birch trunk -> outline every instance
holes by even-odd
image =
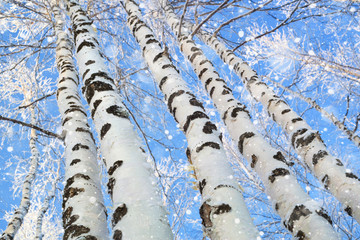
[[[360,188],[360,179],[354,173],[347,171],[342,162],[330,154],[325,145],[318,132],[314,130],[294,111],[290,107],[287,103],[274,93],[275,92],[262,81],[260,81],[255,71],[251,69],[249,65],[237,56],[215,37],[200,30],[197,35],[208,45],[213,48],[225,63],[228,64],[243,81],[250,94],[266,108],[269,114],[277,124],[279,124],[288,135],[294,148],[311,170],[317,179],[323,183],[324,187],[330,191],[343,205],[346,212],[360,223]],[[352,135],[352,139],[356,138],[356,135]]]
[[[360,136],[356,135],[354,131],[352,131],[342,122],[331,113],[327,112],[325,109],[320,106],[313,100],[304,96],[297,92],[291,90],[290,88],[286,87],[279,83],[270,79],[269,79],[272,83],[283,89],[289,93],[297,97],[306,102],[315,109],[320,112],[323,116],[327,118],[341,131],[348,136],[348,137],[356,146],[360,147]]]
[[[238,144],[239,150],[248,161],[250,165],[258,174],[265,186],[267,194],[272,198],[275,209],[282,218],[284,226],[296,237],[303,239],[325,240],[328,239],[339,239],[337,234],[333,229],[331,225],[331,220],[319,203],[312,199],[305,193],[288,167],[288,163],[283,155],[262,138],[252,123],[250,116],[245,106],[235,99],[231,91],[224,81],[215,70],[211,62],[207,59],[203,53],[189,37],[188,29],[182,28],[179,40],[181,50],[190,61],[196,73],[201,80],[220,113],[226,125],[233,140]],[[168,23],[177,36],[179,28],[179,20],[170,6],[164,6]]]
[[[161,240],[172,239],[172,234],[165,211],[162,205],[156,185],[156,180],[150,170],[150,166],[146,163],[146,156],[138,138],[129,119],[129,115],[122,103],[113,81],[106,69],[105,61],[101,53],[95,32],[91,21],[76,0],[67,0],[68,10],[71,16],[76,47],[77,59],[84,84],[83,92],[90,107],[91,113],[95,126],[100,138],[101,150],[106,163],[109,176],[108,189],[112,199],[114,212],[112,217],[113,239],[134,239],[141,240],[156,239]]]
[[[35,129],[31,129],[30,132],[30,144],[29,142],[31,153],[29,171],[27,175],[23,184],[22,191],[22,198],[19,207],[15,211],[13,216],[7,227],[0,238],[0,240],[10,240],[14,239],[23,222],[24,218],[28,212],[29,208],[31,204],[30,200],[31,198],[32,184],[35,178],[38,165],[39,157],[39,153],[36,145],[36,141],[37,137]],[[30,109],[31,115],[31,124],[36,124],[36,119],[33,105]]]
[[[203,200],[200,210],[200,214],[206,235],[213,239],[255,239],[259,236],[250,216],[237,183],[233,177],[234,173],[225,158],[226,154],[222,145],[220,133],[205,112],[204,108],[187,86],[186,82],[182,79],[178,71],[168,56],[166,51],[162,49],[160,44],[156,39],[152,31],[141,19],[141,12],[135,2],[131,0],[125,1],[125,8],[128,14],[128,26],[142,49],[144,58],[149,68],[158,84],[160,89],[164,94],[170,111],[183,130],[188,141],[188,154],[194,167],[194,171],[199,182],[199,187]]]
[[[72,55],[73,47],[69,35],[63,30],[64,26],[64,20],[59,6],[54,6],[53,10],[55,21],[55,31],[57,38],[56,59],[59,75],[57,98],[59,108],[62,118],[63,131],[65,135],[64,141],[65,145],[65,179],[66,183],[63,196],[63,220],[64,234],[63,239],[106,239],[108,235],[108,231],[106,221],[106,211],[101,190],[101,186],[99,166],[97,162],[97,154],[95,142],[88,123],[86,113],[79,96],[78,91],[79,78],[76,69]]]

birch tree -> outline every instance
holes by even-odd
[[[57,38],[57,44],[56,53],[59,76],[57,98],[60,111],[62,115],[62,122],[64,135],[65,151],[65,177],[66,183],[63,196],[63,223],[65,231],[63,239],[76,239],[81,238],[104,239],[108,234],[106,223],[106,211],[101,190],[99,175],[99,167],[97,163],[97,158],[95,141],[88,123],[87,122],[87,115],[82,105],[80,97],[77,90],[78,88],[79,79],[72,56],[73,47],[69,35],[64,32],[64,20],[59,6],[55,5],[53,9],[55,21],[55,31]]]
[[[71,18],[73,29],[77,60],[79,65],[79,70],[84,82],[84,93],[91,110],[91,115],[100,138],[101,146],[101,151],[105,160],[109,176],[108,189],[112,199],[114,211],[112,218],[113,239],[131,238],[138,239],[170,239],[172,235],[164,210],[159,198],[158,191],[149,179],[152,175],[148,167],[144,166],[146,162],[144,151],[129,119],[129,115],[122,103],[113,81],[107,71],[103,56],[98,46],[99,44],[90,19],[82,9],[77,1],[70,0],[66,2]],[[138,225],[139,218],[143,221],[145,225]],[[79,142],[79,148],[87,148]]]
[[[128,22],[130,29],[136,38],[142,49],[144,58],[153,74],[158,84],[160,89],[164,94],[169,110],[180,125],[186,135],[188,142],[187,154],[190,161],[194,168],[203,200],[200,210],[200,214],[206,235],[213,239],[233,239],[237,238],[246,239],[255,239],[258,235],[256,228],[253,224],[242,197],[241,192],[233,178],[229,178],[234,174],[228,164],[223,160],[225,154],[217,127],[210,121],[204,110],[204,108],[182,79],[177,69],[169,58],[166,51],[155,38],[151,30],[141,19],[141,13],[136,3],[130,0],[126,0],[124,5],[126,10],[129,15]]]

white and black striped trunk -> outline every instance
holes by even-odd
[[[11,219],[6,228],[2,234],[0,240],[10,240],[14,239],[23,222],[24,218],[28,212],[31,204],[31,198],[32,184],[36,176],[36,172],[38,167],[39,156],[39,152],[36,143],[37,137],[35,129],[30,129],[30,140],[29,144],[31,153],[29,171],[27,175],[23,184],[22,191],[22,197],[19,206],[15,211]],[[36,125],[36,118],[34,108],[33,106],[30,107],[31,119],[31,124]]]
[[[357,135],[352,131],[341,121],[335,116],[327,111],[310,98],[306,97],[299,93],[294,91],[287,87],[286,87],[279,83],[270,79],[269,78],[270,81],[279,87],[283,89],[294,96],[295,96],[306,102],[315,109],[320,112],[323,116],[327,118],[341,131],[348,136],[349,139],[353,141],[353,142],[356,146],[360,147],[360,137]]]
[[[164,94],[170,111],[185,133],[188,141],[188,149],[187,153],[195,169],[196,176],[199,181],[199,188],[203,198],[203,202],[200,211],[202,221],[206,235],[213,239],[255,239],[259,236],[243,200],[241,192],[236,181],[232,177],[234,174],[229,164],[226,160],[226,155],[222,145],[220,133],[215,125],[209,119],[205,112],[204,108],[187,86],[186,82],[182,79],[178,71],[167,54],[156,39],[152,31],[141,19],[141,13],[136,3],[131,0],[125,1],[125,8],[129,16],[128,21],[128,25],[143,51],[144,58],[160,88]]]
[[[203,53],[189,37],[188,39],[189,32],[183,28],[179,40],[181,50],[190,61],[196,73],[210,95],[221,115],[226,125],[233,140],[238,144],[239,150],[258,174],[265,186],[267,193],[273,201],[276,210],[282,218],[283,223],[290,232],[301,239],[338,239],[337,235],[331,225],[331,219],[321,207],[319,203],[311,199],[303,190],[292,173],[284,156],[267,142],[263,138],[257,131],[251,120],[250,116],[244,105],[234,98],[231,91],[224,81],[215,70],[211,62],[207,59]],[[169,6],[164,6],[168,22],[177,36],[180,21]]]
[[[120,96],[116,89],[113,79],[109,75],[105,61],[100,51],[99,44],[90,19],[86,15],[76,0],[67,0],[68,11],[71,15],[74,37],[76,45],[76,54],[79,67],[84,83],[83,92],[90,107],[91,113],[95,126],[100,138],[101,150],[109,175],[108,190],[112,199],[114,212],[112,217],[113,239],[136,239],[140,240],[156,239],[161,240],[172,239],[172,233],[167,218],[165,210],[162,205],[154,177],[146,160],[146,156],[141,146],[140,140],[133,128],[132,124],[129,119],[129,115],[122,104]]]
[[[266,108],[269,114],[277,124],[278,123],[289,136],[293,147],[302,158],[312,171],[318,180],[322,182],[325,188],[329,190],[343,205],[347,213],[355,218],[360,223],[360,185],[360,179],[354,174],[346,170],[341,161],[330,154],[321,138],[319,133],[311,128],[287,103],[274,93],[275,92],[259,79],[256,72],[250,68],[248,64],[238,57],[222,43],[216,38],[199,30],[198,36],[207,44],[214,49],[224,62],[231,66],[243,81],[250,94]],[[356,134],[351,136],[356,143]]]
[[[65,20],[62,16],[61,10],[58,6],[54,6],[53,11],[56,24],[55,31],[57,38],[56,55],[56,59],[59,75],[57,98],[59,108],[62,118],[63,131],[65,135],[64,141],[65,145],[65,179],[66,183],[63,196],[63,220],[64,234],[63,239],[77,239],[81,238],[94,239],[106,239],[109,234],[106,222],[107,215],[101,190],[100,172],[100,168],[97,161],[97,152],[95,142],[87,120],[87,115],[82,105],[78,91],[79,80],[73,57],[73,45],[68,34],[63,29]]]

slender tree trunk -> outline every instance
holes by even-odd
[[[270,81],[279,87],[283,89],[289,93],[297,97],[306,102],[315,109],[328,119],[341,131],[346,135],[347,135],[350,140],[357,146],[360,147],[360,136],[356,135],[354,131],[352,131],[342,122],[331,113],[327,112],[325,109],[320,106],[313,100],[304,96],[299,93],[294,91],[287,87],[286,87],[279,83],[270,79],[269,78]]]
[[[222,43],[217,38],[198,30],[198,36],[207,44],[214,49],[224,62],[230,66],[243,81],[250,94],[266,108],[270,116],[272,116],[273,120],[280,125],[290,138],[292,145],[299,155],[309,167],[319,181],[323,183],[324,187],[330,191],[343,205],[347,213],[355,218],[360,223],[360,185],[360,180],[356,175],[351,172],[347,171],[342,162],[330,154],[325,145],[318,132],[314,130],[294,111],[290,107],[287,103],[274,93],[275,92],[259,79],[256,72],[250,68],[248,64],[238,57]]]
[[[79,96],[78,91],[78,86],[79,80],[72,55],[73,46],[69,36],[63,29],[64,25],[64,20],[59,6],[54,6],[53,10],[54,16],[56,22],[55,31],[57,37],[56,58],[59,73],[59,77],[57,97],[59,109],[62,117],[63,130],[65,134],[65,177],[66,183],[63,196],[63,218],[64,234],[63,239],[77,239],[81,238],[92,239],[106,239],[109,233],[108,232],[106,220],[106,211],[101,190],[101,186],[99,166],[97,162],[97,154],[95,142],[88,123],[86,113]]]
[[[256,130],[255,126],[251,122],[250,116],[245,106],[235,99],[231,91],[224,81],[215,70],[211,62],[207,59],[203,53],[189,37],[188,29],[182,28],[179,38],[181,50],[190,61],[196,73],[210,95],[221,115],[227,127],[232,138],[238,145],[240,151],[259,175],[265,185],[266,191],[273,201],[276,210],[283,220],[283,223],[290,232],[296,237],[307,239],[322,240],[331,239],[339,239],[336,233],[331,226],[331,220],[319,203],[311,199],[303,190],[292,173],[284,156],[267,142],[263,138]],[[179,25],[179,20],[170,6],[164,6],[168,23],[172,28],[176,35],[178,35]]]
[[[206,235],[213,239],[255,239],[259,236],[250,216],[243,199],[241,192],[235,179],[228,177],[235,175],[226,159],[226,155],[222,145],[220,133],[205,112],[204,108],[187,86],[186,82],[182,79],[178,71],[169,58],[168,53],[162,49],[160,44],[156,39],[152,31],[141,19],[141,12],[135,2],[131,0],[125,1],[125,8],[128,14],[128,25],[143,51],[143,56],[160,88],[164,94],[170,111],[183,130],[188,140],[188,154],[195,169],[196,176],[199,181],[199,187],[203,200],[200,210],[200,214]]]
[[[172,239],[172,233],[169,226],[165,210],[161,203],[158,188],[153,184],[155,180],[146,161],[146,156],[141,146],[140,141],[129,119],[129,115],[122,103],[113,80],[106,69],[105,61],[100,51],[99,45],[91,21],[76,0],[67,0],[68,11],[71,15],[74,37],[76,45],[77,60],[84,83],[83,90],[91,111],[95,126],[100,138],[102,154],[106,163],[109,176],[108,190],[112,199],[114,212],[112,217],[113,239],[132,239],[143,240],[154,239],[161,240]]]
[[[19,207],[15,211],[13,216],[7,227],[0,238],[0,240],[10,240],[14,239],[23,222],[24,218],[28,212],[31,204],[30,200],[31,198],[32,184],[35,178],[38,165],[39,157],[39,153],[36,145],[36,141],[37,137],[35,129],[31,129],[30,132],[30,144],[29,142],[31,153],[29,171],[27,175],[23,184],[22,193],[22,198]],[[30,107],[31,117],[31,124],[36,124],[36,119],[35,114],[34,107]]]

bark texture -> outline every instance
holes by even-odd
[[[83,92],[90,107],[91,113],[101,144],[101,150],[109,175],[108,190],[112,199],[114,211],[112,217],[113,239],[136,239],[141,240],[156,239],[161,240],[172,239],[172,234],[165,211],[161,203],[155,179],[146,160],[145,152],[141,146],[139,138],[134,130],[128,114],[117,91],[113,80],[109,74],[91,21],[76,0],[67,0],[67,6],[71,17],[75,43],[76,43],[76,54],[80,72],[84,82]],[[80,143],[77,147],[82,148]]]
[[[236,181],[232,177],[234,174],[230,166],[225,157],[226,155],[221,140],[221,136],[215,125],[206,114],[203,106],[192,93],[167,54],[166,50],[163,49],[151,30],[141,19],[141,13],[138,7],[134,1],[129,0],[125,1],[125,8],[128,14],[128,25],[130,29],[143,51],[143,56],[156,81],[160,89],[164,94],[169,110],[181,127],[185,134],[188,141],[188,152],[191,163],[194,167],[200,190],[203,200],[200,210],[200,214],[206,235],[213,239],[255,239],[259,236],[250,216],[242,197],[241,191]]]
[[[311,199],[303,190],[292,173],[288,166],[289,162],[284,157],[281,152],[275,149],[267,142],[263,138],[257,131],[251,120],[250,116],[245,106],[235,99],[230,88],[226,84],[216,71],[212,64],[189,36],[190,32],[186,29],[182,27],[180,36],[178,33],[180,22],[170,6],[163,6],[166,13],[168,23],[178,37],[181,50],[190,61],[196,73],[210,95],[221,115],[226,125],[233,140],[238,144],[239,150],[248,161],[250,165],[258,174],[265,186],[267,194],[272,198],[275,209],[282,218],[284,226],[295,236],[300,236],[306,239],[339,239],[336,233],[331,226],[331,219],[321,207],[320,203]]]
[[[78,92],[79,79],[73,58],[73,45],[68,34],[63,30],[65,21],[59,6],[54,6],[53,10],[55,21],[55,32],[57,37],[56,60],[59,73],[58,84],[57,99],[59,108],[62,118],[63,131],[65,135],[64,141],[65,145],[65,178],[66,184],[64,188],[63,199],[63,214],[64,240],[71,239],[107,239],[108,233],[107,225],[106,221],[107,215],[101,190],[100,172],[97,157],[96,145],[87,120],[87,115],[80,99]]]

